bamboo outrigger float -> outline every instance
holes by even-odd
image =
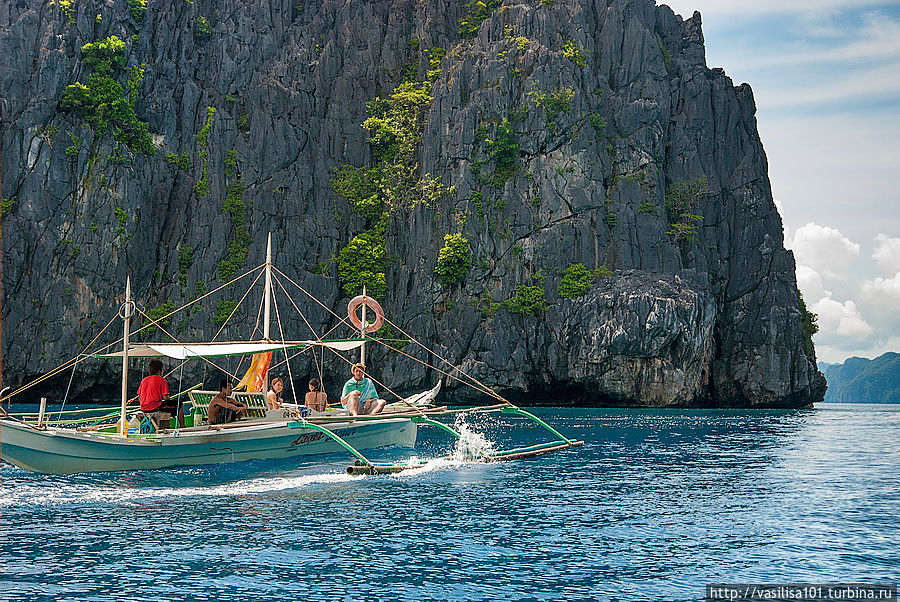
[[[126,282],[125,300],[118,314],[123,322],[123,338],[102,348],[90,349],[114,319],[91,342],[84,352],[56,369],[0,399],[0,403],[71,367],[73,375],[77,365],[89,357],[119,359],[123,362],[120,406],[47,413],[43,399],[40,412],[12,414],[0,409],[0,455],[2,459],[26,469],[52,474],[163,468],[258,459],[299,457],[346,451],[356,460],[347,470],[350,474],[387,474],[418,467],[424,462],[417,460],[391,464],[373,462],[361,452],[385,446],[414,447],[419,425],[438,427],[458,440],[462,434],[435,418],[470,413],[496,412],[528,418],[548,430],[556,438],[545,443],[502,451],[477,454],[471,460],[489,462],[526,458],[581,445],[583,441],[570,440],[531,413],[521,410],[408,335],[400,327],[383,317],[378,303],[375,324],[366,320],[367,296],[362,296],[363,319],[358,320],[351,302],[349,319],[357,337],[349,339],[326,339],[313,332],[314,339],[285,340],[277,305],[275,309],[281,336],[277,341],[270,338],[271,311],[274,299],[274,280],[309,327],[309,323],[287,293],[282,277],[328,311],[332,311],[272,265],[270,235],[265,263],[161,318],[154,319],[139,309],[132,298],[130,277]],[[135,358],[166,357],[182,362],[197,358],[229,374],[210,358],[281,352],[291,381],[290,354],[327,349],[351,364],[342,354],[358,349],[363,360],[367,343],[375,342],[498,400],[498,405],[453,409],[433,404],[441,385],[389,404],[381,415],[351,415],[346,409],[330,408],[319,412],[310,410],[296,399],[274,410],[259,405],[262,393],[240,393],[251,408],[249,417],[227,424],[205,425],[205,405],[214,392],[201,392],[199,384],[184,388],[173,398],[189,397],[193,411],[191,423],[181,428],[148,415],[140,419],[140,428],[129,429],[128,412],[141,415],[128,397],[128,361]],[[182,343],[164,328],[161,321],[240,279],[257,274],[244,298],[264,274],[262,339],[237,342]],[[383,320],[448,366],[448,371],[401,351],[385,341],[367,337]],[[131,320],[137,310],[150,324],[158,328],[173,340],[165,343],[131,343]],[[121,342],[120,351],[110,349]],[[342,324],[348,320],[335,314]],[[262,378],[267,386],[267,373]]]
[[[435,426],[445,431],[458,440],[462,438],[462,434],[446,424],[429,417],[463,412],[474,413],[499,412],[527,417],[549,431],[560,439],[529,446],[485,453],[470,458],[471,460],[483,462],[493,462],[523,459],[582,445],[583,441],[567,438],[538,417],[511,404],[501,404],[495,406],[454,410],[444,408],[437,412],[430,413],[424,412],[411,418],[414,423]],[[390,474],[421,467],[429,462],[429,460],[412,460],[400,463],[373,463],[360,455],[356,462],[347,469],[348,474]]]

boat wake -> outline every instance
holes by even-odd
[[[243,496],[263,495],[307,488],[318,485],[327,485],[351,481],[361,478],[341,473],[308,474],[276,477],[270,475],[210,486],[170,487],[138,487],[128,479],[123,479],[118,486],[112,486],[107,482],[101,485],[96,483],[75,483],[65,486],[56,485],[51,493],[47,483],[37,484],[18,484],[9,490],[5,485],[0,491],[0,508],[27,505],[76,505],[113,504],[137,504],[163,498]]]

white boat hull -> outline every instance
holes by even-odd
[[[116,435],[57,428],[36,430],[10,420],[0,420],[0,456],[6,461],[23,468],[47,474],[64,474],[90,472],[154,469],[178,466],[212,464],[257,459],[270,459],[309,456],[346,451],[335,440],[316,430],[307,428],[290,428],[287,422],[252,423],[219,430],[181,430],[177,435],[168,433],[153,437],[125,438]],[[369,422],[359,421],[334,424],[327,427],[359,451],[393,445],[414,447],[417,434],[417,425],[405,418]]]

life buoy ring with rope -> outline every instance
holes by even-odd
[[[384,312],[381,306],[374,298],[363,295],[358,295],[351,300],[348,305],[348,316],[351,322],[356,329],[369,333],[375,332],[384,325]],[[367,318],[365,325],[357,314],[357,310],[363,305],[374,312],[375,316],[375,322],[369,322]]]

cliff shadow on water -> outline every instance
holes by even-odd
[[[559,399],[561,403],[666,406],[802,406],[822,399],[825,387],[811,343],[814,324],[797,292],[793,255],[784,248],[781,220],[774,206],[750,88],[706,66],[700,13],[686,20],[649,0],[418,1],[222,2],[65,0],[54,4],[13,1],[0,6],[0,126],[2,140],[4,381],[20,384],[83,348],[115,312],[130,274],[141,310],[158,319],[262,262],[267,232],[274,232],[275,264],[338,315],[365,284],[399,329],[387,327],[375,335],[401,345],[407,331],[468,373],[518,401]],[[236,307],[243,289],[233,284],[212,295],[206,305],[161,321],[178,340],[208,340]],[[372,373],[399,392],[433,384],[439,372],[372,345]],[[281,298],[286,337],[320,336],[338,323],[320,306],[290,317]],[[114,383],[117,366],[84,363],[75,395]],[[258,308],[245,302],[219,338],[240,340],[252,334]],[[338,388],[347,368],[341,359],[325,357],[326,388]],[[318,372],[311,356],[293,359],[290,373],[297,379]],[[445,387],[446,402],[475,399],[452,381]],[[203,366],[185,367],[185,382],[203,377]],[[422,360],[434,360],[414,344],[404,350]],[[139,336],[164,339],[162,331]]]

